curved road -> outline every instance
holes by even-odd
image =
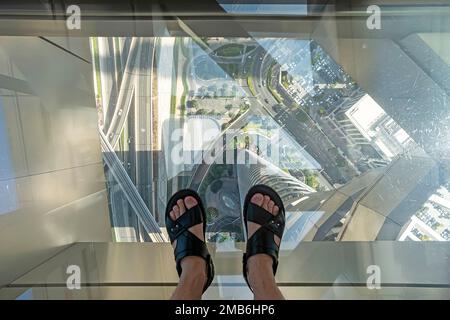
[[[321,173],[328,182],[332,185],[335,183],[342,183],[346,181],[346,177],[336,165],[336,160],[333,155],[328,150],[336,146],[322,133],[320,128],[316,123],[312,121],[308,123],[301,122],[297,118],[301,110],[290,111],[285,104],[281,104],[281,108],[276,111],[272,108],[276,105],[280,105],[268,88],[267,78],[270,66],[276,62],[272,57],[269,49],[268,51],[261,47],[259,47],[253,51],[252,57],[254,64],[251,76],[254,92],[251,91],[249,87],[242,87],[249,99],[250,105],[250,109],[231,125],[226,131],[233,129],[238,129],[247,123],[248,117],[256,114],[262,116],[269,116],[275,120],[286,132],[320,164],[324,170]],[[198,187],[208,171],[209,165],[203,163],[198,167],[191,180],[191,187]],[[278,84],[279,65],[276,64],[273,70],[272,77],[268,80],[274,85]],[[284,100],[289,103],[293,101],[287,94],[279,90]],[[226,132],[223,132],[216,141],[222,138]]]

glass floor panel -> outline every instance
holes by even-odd
[[[288,299],[439,299],[448,297],[450,282],[447,266],[443,261],[449,253],[449,247],[442,243],[394,242],[305,242],[300,246],[292,250],[282,252],[278,272],[276,277],[278,285]],[[4,288],[0,290],[0,299],[168,299],[178,282],[171,245],[159,243],[78,243],[71,246]],[[242,276],[242,243],[235,243],[233,250],[214,245],[208,246],[216,267],[216,275],[210,288],[205,292],[204,299],[252,299],[252,295]],[[69,289],[68,284],[67,271],[69,266],[79,266],[80,290]],[[372,288],[368,277],[373,272],[367,268],[376,264],[381,269],[379,288]],[[323,263],[326,259],[334,263]]]
[[[0,3],[0,233],[0,249],[0,298],[119,298],[122,288],[137,298],[168,298],[177,280],[175,269],[166,271],[174,262],[165,225],[166,202],[177,190],[188,188],[198,192],[206,208],[206,239],[217,260],[218,275],[205,298],[247,298],[249,293],[241,277],[241,255],[245,240],[242,216],[243,201],[250,186],[263,183],[278,191],[286,209],[286,228],[281,244],[281,264],[277,280],[288,298],[449,298],[450,175],[450,5],[444,1],[402,1],[397,5],[385,0],[370,8],[360,0],[345,4],[334,1],[295,1],[290,5],[250,4],[245,1],[213,1],[203,7],[168,4],[165,8],[146,2],[134,7],[128,0],[116,5],[100,3],[80,4],[81,28],[70,29],[65,4],[30,1],[23,7],[7,0]],[[83,267],[86,287],[77,294],[65,290],[66,267],[72,262]],[[383,287],[376,291],[367,289],[368,266],[381,267]],[[134,274],[113,269],[132,266]]]
[[[150,213],[160,227],[164,227],[164,212],[167,199],[179,189],[188,188],[198,191],[206,206],[208,241],[213,242],[244,241],[241,211],[247,190],[253,185],[261,183],[269,185],[279,192],[287,209],[288,229],[284,241],[293,245],[303,240],[327,241],[410,240],[448,241],[450,222],[448,157],[441,148],[435,156],[429,144],[422,141],[427,131],[409,127],[416,122],[427,122],[447,132],[447,124],[431,123],[425,116],[424,108],[404,119],[400,105],[393,111],[393,99],[399,99],[399,93],[391,88],[375,88],[373,94],[364,90],[315,39],[276,38],[170,37],[95,37],[90,39],[93,57],[94,75],[100,129],[120,162],[139,193]],[[106,169],[111,213],[116,223],[116,235],[120,241],[137,240],[139,220],[125,217],[135,208],[126,201],[123,185],[109,165]],[[433,99],[448,109],[448,96],[437,83],[432,83],[423,67],[415,64],[415,79],[405,74],[401,83],[396,84],[403,96],[410,92],[403,82],[422,81],[414,84],[426,95],[406,98],[412,104],[430,98],[428,92],[433,92]],[[422,36],[406,41],[402,50],[425,50],[423,60],[437,59],[444,69],[450,70],[448,65],[433,52]],[[414,65],[409,55],[404,55],[391,62],[406,68]],[[412,107],[401,101],[406,113]],[[392,43],[386,49],[400,51]],[[390,102],[386,109],[382,104],[387,98]]]

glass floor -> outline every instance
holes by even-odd
[[[448,299],[450,293],[448,267],[440,262],[448,256],[449,250],[445,243],[434,244],[403,242],[383,242],[305,242],[300,246],[292,250],[283,250],[281,254],[276,278],[278,286],[287,299],[355,299],[359,300],[376,299]],[[158,300],[170,298],[178,282],[171,245],[167,243],[78,243],[71,246],[16,280],[0,291],[0,299],[144,299],[154,299]],[[215,276],[213,282],[203,296],[204,300],[235,299],[253,299],[252,294],[242,276],[242,244],[238,244],[232,248],[212,244],[208,246],[215,264]],[[80,270],[80,284],[78,290],[68,286],[67,271],[68,266],[78,266]],[[380,268],[381,283],[372,282],[368,277],[374,273],[366,267],[374,265]]]
[[[432,102],[448,109],[448,96],[437,84],[428,83],[425,72],[417,66],[413,74],[398,74],[398,79],[387,79],[397,86],[397,90],[409,90],[401,93],[405,112],[392,100],[401,98],[388,92],[367,93],[315,40],[288,38],[204,38],[195,40],[190,37],[114,38],[90,38],[92,46],[99,126],[159,227],[164,227],[164,212],[167,199],[179,189],[190,188],[198,191],[206,206],[208,239],[212,242],[243,241],[241,214],[242,203],[248,189],[253,185],[261,183],[269,185],[280,193],[288,210],[288,225],[285,240],[295,246],[302,240],[329,241],[351,240],[356,241],[388,240],[405,241],[448,241],[450,233],[450,178],[447,155],[440,148],[436,157],[428,152],[436,148],[423,141],[435,125],[444,127],[437,133],[443,140],[448,138],[446,123],[431,122],[425,109],[404,116],[417,103]],[[136,226],[140,222],[127,220],[125,216],[136,215],[113,172],[106,167],[111,214],[128,232],[124,235],[116,228],[118,241],[137,241],[141,235]],[[416,35],[414,49],[432,50],[426,43],[427,35]],[[394,62],[409,68],[412,64],[410,57],[404,53],[404,60]],[[425,60],[438,59],[444,69],[449,67],[435,52],[431,59],[422,52]],[[418,118],[431,125],[423,130],[414,127]],[[124,89],[114,79],[121,76],[126,85]],[[113,64],[117,61],[126,61],[122,69]],[[402,49],[396,46],[389,49],[399,54]],[[407,94],[413,90],[416,102]],[[405,40],[405,50],[409,49],[409,40]],[[386,99],[391,106],[382,108]],[[379,94],[379,103],[373,98]],[[127,59],[134,59],[131,65]]]
[[[0,243],[17,243],[0,251],[6,262],[0,270],[0,298],[121,298],[128,287],[136,298],[168,298],[176,281],[176,273],[164,276],[170,250],[164,219],[166,202],[178,189],[189,188],[199,192],[207,212],[207,240],[217,257],[224,260],[218,278],[206,298],[252,298],[239,289],[244,285],[237,266],[245,239],[241,214],[246,193],[252,185],[267,184],[279,193],[287,210],[287,223],[280,250],[285,264],[278,278],[288,298],[449,298],[450,172],[450,6],[443,2],[417,5],[414,1],[393,5],[386,1],[370,7],[357,0],[351,7],[332,1],[295,1],[290,4],[254,4],[247,1],[212,1],[208,6],[187,8],[181,4],[162,7],[150,4],[133,7],[128,0],[116,5],[80,4],[81,27],[70,28],[65,7],[28,3],[29,11],[6,1],[0,10],[0,92]],[[61,275],[72,258],[89,270],[83,290],[69,297]],[[380,265],[384,287],[379,291],[366,289],[367,266]],[[155,278],[148,279],[140,264],[157,269]],[[124,275],[125,265],[135,269],[136,279]],[[156,261],[151,255],[167,257]]]

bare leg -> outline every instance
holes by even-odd
[[[172,300],[197,300],[201,299],[203,288],[207,279],[206,272],[206,263],[203,258],[195,256],[188,256],[181,260],[182,272],[178,285],[171,297]],[[172,208],[169,214],[172,219],[175,220],[186,212],[186,208],[190,209],[198,204],[195,198],[188,196],[183,200],[178,200],[176,205]],[[204,241],[203,230],[203,224],[199,224],[189,228],[189,231],[199,238],[200,240]],[[176,239],[172,244],[176,248]]]
[[[258,254],[249,258],[247,266],[248,270],[248,280],[250,285],[254,292],[254,300],[282,300],[284,298],[276,283],[272,268],[273,262],[272,257],[266,254]],[[270,212],[275,216],[279,213],[279,209],[270,198],[268,195],[264,196],[258,192],[251,198],[251,202],[262,207],[269,212]],[[261,227],[260,225],[252,222],[248,222],[248,237],[250,238],[253,234],[256,231]],[[279,245],[281,240],[278,236],[274,235],[274,239],[277,245]]]
[[[203,288],[205,284],[206,280],[206,266],[205,262],[202,258],[193,256],[189,256],[185,258],[181,261],[182,269],[182,273],[177,287],[172,295],[171,300],[200,300],[202,295]]]

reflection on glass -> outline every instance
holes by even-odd
[[[359,86],[315,41],[278,38],[207,38],[164,37],[160,38],[91,38],[100,129],[105,133],[152,216],[162,227],[165,202],[177,189],[188,188],[196,189],[204,200],[207,211],[207,229],[209,241],[244,241],[240,213],[245,193],[252,184],[265,183],[276,189],[284,200],[288,213],[288,223],[284,247],[295,247],[299,241],[314,240],[334,241],[345,240],[448,240],[450,223],[449,177],[446,168],[430,157],[405,129],[372,97]],[[122,215],[130,204],[116,202],[111,208],[111,216]],[[409,180],[391,180],[406,174]],[[130,222],[127,230],[136,229],[136,223]],[[110,188],[110,200],[114,198],[114,188]]]

